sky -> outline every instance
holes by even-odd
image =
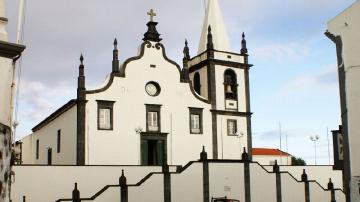
[[[340,123],[340,110],[335,45],[324,35],[328,21],[352,4],[355,0],[267,0],[219,0],[233,52],[239,52],[242,32],[246,34],[250,63],[255,64],[250,71],[250,83],[253,141],[253,147],[269,147],[280,148],[280,133],[282,137],[282,149],[295,156],[305,159],[308,164],[314,164],[314,144],[309,137],[317,134],[320,138],[317,142],[317,164],[329,164],[328,145],[330,145],[330,163],[332,163],[332,147],[331,130],[337,129]],[[18,118],[17,139],[31,133],[31,128],[64,104],[70,99],[76,98],[77,78],[80,53],[84,53],[87,89],[101,85],[106,77],[111,72],[112,44],[115,36],[118,40],[120,62],[128,58],[136,55],[148,22],[147,11],[152,8],[157,12],[156,21],[160,23],[157,27],[164,41],[168,57],[182,65],[182,53],[185,37],[189,42],[191,56],[196,56],[205,11],[203,0],[183,0],[179,1],[169,0],[64,0],[60,1],[38,0],[27,1],[23,38],[23,42],[27,47],[23,55],[21,63],[22,68],[18,106]],[[6,0],[7,14],[9,21],[8,29],[10,41],[15,41],[18,1]]]

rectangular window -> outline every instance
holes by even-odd
[[[229,136],[235,136],[237,132],[237,120],[234,120],[231,119],[227,120],[227,132]]]
[[[191,132],[194,133],[200,133],[200,115],[196,114],[191,114]]]
[[[148,123],[148,127],[149,131],[157,131],[159,130],[158,123],[158,112],[148,112],[148,118],[147,116]]]
[[[159,132],[161,131],[160,127],[161,125],[161,121],[160,116],[161,118],[160,111],[161,105],[152,105],[146,104],[146,128],[148,132]]]
[[[37,139],[36,142],[36,159],[39,159],[39,139]]]
[[[58,130],[57,133],[57,153],[60,153],[61,149],[61,130]]]
[[[201,108],[190,108],[189,106],[190,114],[190,133],[193,134],[201,134],[203,133],[202,128],[202,113],[203,109]]]
[[[114,101],[109,101],[97,100],[98,104],[98,129],[101,130],[112,130],[113,128],[113,109]]]

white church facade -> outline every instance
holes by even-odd
[[[180,201],[229,201],[261,202],[300,201],[346,201],[343,189],[342,172],[330,166],[288,166],[285,162],[290,161],[291,155],[282,153],[257,152],[252,147],[249,78],[249,71],[252,65],[249,64],[245,35],[242,35],[241,50],[232,53],[217,0],[209,0],[197,55],[191,58],[187,40],[183,52],[183,62],[182,67],[167,57],[165,49],[153,19],[155,15],[152,10],[148,13],[151,17],[137,56],[127,59],[121,65],[118,59],[118,43],[114,41],[113,59],[111,72],[103,84],[98,88],[89,90],[86,86],[86,60],[81,55],[78,76],[77,98],[69,101],[34,127],[32,133],[16,143],[21,153],[12,169],[14,176],[12,187],[11,200],[15,202],[22,201],[102,201],[156,201],[163,202]],[[272,165],[265,165],[254,160],[257,156]]]
[[[166,56],[165,48],[156,29],[157,22],[153,22],[154,12],[149,12],[151,19],[147,24],[148,30],[145,34],[137,56],[129,59],[119,66],[117,44],[114,40],[113,62],[112,71],[103,85],[97,89],[87,89],[85,83],[85,63],[82,55],[79,69],[77,99],[70,101],[33,128],[33,133],[21,140],[21,160],[23,164],[33,164],[104,165],[114,164],[131,165],[183,165],[196,158],[204,145],[209,154],[209,158],[220,159],[240,159],[243,148],[251,153],[251,119],[249,85],[249,69],[247,49],[244,34],[242,41],[242,49],[237,53],[231,52],[227,36],[217,1],[210,1],[200,41],[199,53],[191,59],[187,42],[183,51],[184,55],[182,68]]]

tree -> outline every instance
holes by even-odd
[[[295,166],[305,166],[306,164],[306,163],[302,158],[292,157],[292,165]]]

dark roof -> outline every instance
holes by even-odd
[[[78,103],[76,99],[73,99],[61,107],[49,116],[46,118],[33,128],[32,129],[33,132],[35,132],[39,130],[58,117],[71,108]]]
[[[3,41],[0,41],[0,56],[3,57],[13,59],[17,57],[22,53],[25,48],[25,46],[18,44],[11,43]]]

